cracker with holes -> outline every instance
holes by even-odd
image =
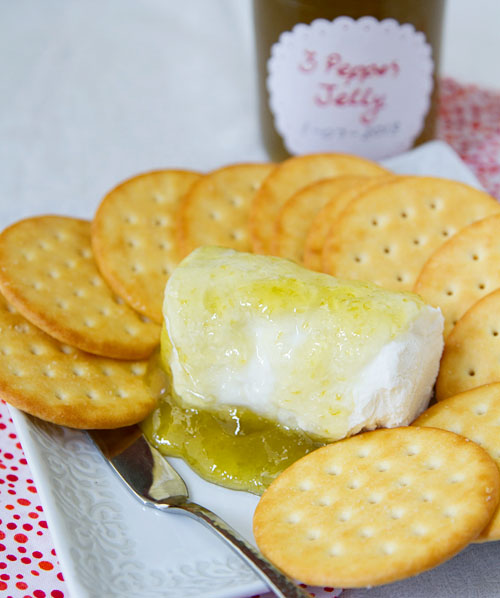
[[[446,339],[439,373],[436,385],[436,399],[439,401],[478,386],[493,382],[500,381],[500,289],[487,295],[474,304],[458,321]]]
[[[305,241],[311,225],[317,215],[327,203],[336,203],[336,198],[346,192],[351,192],[355,189],[359,189],[365,183],[376,177],[365,177],[358,175],[344,175],[319,181],[310,185],[299,191],[286,201],[279,213],[277,219],[275,237],[273,245],[273,254],[293,260],[299,263],[303,262]]]
[[[30,414],[50,422],[76,428],[115,428],[139,422],[155,408],[156,402],[144,381],[146,362],[121,361],[95,356],[61,343],[45,333],[24,318],[0,296],[0,327],[2,331],[0,343],[0,397],[12,405]]]
[[[425,264],[415,284],[414,291],[419,294],[429,303],[441,309],[445,319],[445,337],[449,333],[455,324],[466,311],[470,307],[487,294],[500,286],[500,213],[476,222],[458,232],[448,241],[434,252]]]
[[[255,197],[250,210],[249,221],[252,248],[255,253],[271,253],[275,230],[275,225],[280,209],[291,196],[308,185],[323,179],[349,174],[365,176],[375,176],[388,173],[382,167],[374,162],[355,156],[344,154],[313,154],[292,157],[279,164],[264,181]]]
[[[466,437],[485,449],[500,467],[500,436],[499,432],[500,414],[500,383],[493,383],[469,390],[449,398],[434,405],[422,414],[412,425],[417,426],[429,426],[448,430]],[[475,541],[488,541],[500,539],[500,511],[498,508],[491,521]]]
[[[215,245],[232,248],[241,251],[250,251],[250,242],[248,228],[248,216],[251,203],[262,182],[275,168],[274,164],[245,163],[231,165],[208,173],[195,183],[183,199],[179,212],[177,235],[178,255],[183,258],[199,246],[208,245]]]
[[[342,587],[359,587],[379,585],[409,577],[436,566],[453,556],[478,536],[491,520],[499,501],[500,475],[497,465],[481,447],[454,433],[434,428],[405,427],[368,432],[321,448],[296,462],[275,480],[261,498],[254,515],[254,533],[258,546],[267,557],[288,574],[306,583]]]
[[[101,276],[93,257],[90,242],[90,222],[59,216],[39,216],[20,221],[5,229],[0,235],[0,290],[5,297],[24,317],[56,339],[85,351],[103,356],[125,359],[141,359],[150,355],[159,341],[159,326],[136,312],[113,293]]]
[[[320,272],[322,268],[322,254],[324,245],[330,229],[342,212],[352,200],[363,192],[384,182],[394,177],[390,176],[366,177],[361,184],[353,186],[338,193],[328,201],[324,207],[318,212],[310,224],[304,243],[304,265],[309,268]]]
[[[500,213],[500,204],[487,193],[458,182],[430,177],[403,176],[394,179],[361,194],[350,203],[330,229],[322,254],[322,270],[330,274],[355,279],[369,280],[393,290],[411,290],[424,264],[436,249],[459,230],[485,217]]]
[[[92,221],[92,246],[101,273],[111,287],[137,311],[161,324],[161,307],[164,288],[169,275],[179,261],[175,244],[175,232],[179,206],[183,196],[201,175],[192,171],[176,170],[164,170],[141,174],[125,181],[109,192],[102,201]]]

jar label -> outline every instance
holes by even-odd
[[[354,20],[349,17],[339,17],[332,21],[317,19],[309,25],[299,24],[290,31],[284,32],[273,46],[268,64],[268,86],[270,106],[278,133],[282,136],[286,149],[292,154],[335,151],[349,152],[373,159],[380,159],[405,151],[411,147],[423,128],[433,86],[433,68],[432,51],[424,35],[409,24],[400,24],[392,18],[380,21],[370,16]]]

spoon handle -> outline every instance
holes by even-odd
[[[201,522],[229,545],[266,583],[278,598],[311,598],[310,594],[299,586],[289,577],[280,571],[238,533],[216,514],[202,506],[186,500],[179,502],[174,506],[169,506],[169,510],[177,510]]]

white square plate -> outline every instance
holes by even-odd
[[[83,432],[47,424],[11,408],[11,412],[38,489],[65,578],[73,598],[237,598],[266,592],[265,586],[224,544],[198,523],[182,516],[162,513],[142,506],[117,479]],[[457,586],[449,580],[477,578],[477,572],[486,560],[500,562],[500,543],[488,546],[472,546],[453,561],[415,579],[372,590],[369,596],[430,596],[434,587],[444,591],[433,594],[441,596],[471,595],[483,597],[500,596],[500,576],[498,567],[493,567],[473,585],[474,593],[464,593],[464,581]],[[252,542],[252,515],[259,498],[246,493],[227,490],[203,481],[178,459],[172,462],[186,480],[192,499],[213,510]],[[423,174],[452,178],[479,187],[477,180],[451,149],[442,142],[433,142],[384,163],[397,173]],[[364,590],[351,590],[344,593],[349,596],[364,596]]]

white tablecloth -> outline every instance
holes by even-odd
[[[124,178],[145,170],[164,167],[184,167],[205,170],[235,161],[267,159],[258,134],[249,4],[245,1],[225,0],[184,0],[180,2],[153,0],[87,0],[83,2],[56,0],[2,0],[0,15],[0,220],[4,224],[21,217],[53,210],[79,216],[90,216],[106,191]]]

